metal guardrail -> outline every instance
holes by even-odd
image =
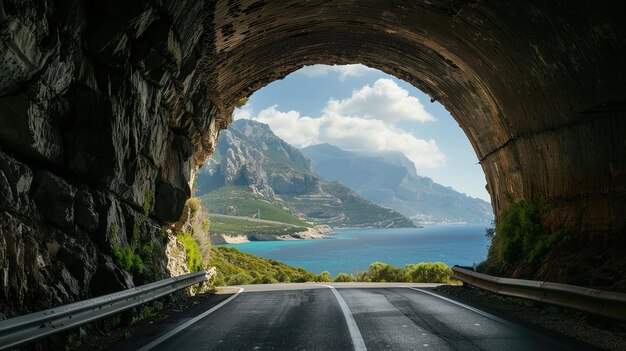
[[[452,278],[456,279],[473,286],[499,294],[504,295],[523,298],[561,306],[621,320],[626,320],[626,294],[599,290],[577,286],[547,282],[496,277],[475,272],[461,267],[456,266],[452,268],[453,272]]]
[[[43,337],[86,324],[121,312],[172,293],[195,284],[208,280],[215,275],[216,270],[214,266],[211,270],[191,273],[176,277],[169,278],[137,287],[114,293],[26,315],[21,316],[6,320],[0,321],[0,350],[8,350],[31,343]]]

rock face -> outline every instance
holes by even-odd
[[[240,119],[232,123],[228,130],[222,131],[216,152],[208,163],[201,168],[196,175],[196,196],[200,197],[210,213],[246,215],[238,211],[249,211],[250,203],[242,203],[243,194],[224,196],[229,198],[219,199],[218,195],[229,194],[232,186],[242,186],[246,198],[272,203],[277,209],[295,214],[317,224],[331,225],[335,227],[414,227],[414,222],[392,209],[382,207],[365,199],[342,184],[326,182],[313,171],[312,162],[297,149],[276,136],[266,124],[244,119]]]
[[[203,160],[213,147],[219,126],[226,123],[218,118],[217,108],[208,97],[210,88],[201,69],[202,62],[210,58],[212,30],[205,31],[205,24],[211,21],[213,9],[203,1],[111,2],[71,1],[8,1],[0,2],[0,186],[0,273],[8,277],[0,298],[0,310],[4,316],[16,315],[129,287],[169,276],[165,251],[168,240],[161,227],[179,219],[184,203],[190,194],[190,183],[197,160]],[[112,257],[112,245],[131,245],[137,254],[144,248],[144,272],[132,274],[121,269]]]
[[[139,245],[154,242],[155,262],[165,261],[160,226],[178,220],[193,174],[213,148],[219,129],[227,126],[236,100],[309,63],[363,63],[404,79],[443,103],[458,121],[471,142],[484,169],[496,216],[507,206],[507,194],[514,199],[528,199],[538,195],[552,204],[547,224],[570,232],[570,244],[555,251],[552,261],[573,256],[574,247],[600,247],[611,257],[622,257],[626,224],[626,121],[623,117],[626,85],[623,61],[626,51],[622,1],[586,2],[435,0],[427,2],[375,1],[158,1],[3,0],[0,4],[0,201],[0,264],[9,277],[0,300],[0,309],[11,315],[93,295],[88,283],[100,267],[105,267],[111,241]],[[579,268],[564,259],[557,273],[547,261],[535,278],[552,277],[565,281]],[[585,265],[601,267],[608,264],[597,257]],[[57,246],[69,249],[62,255],[50,249]],[[84,268],[71,267],[79,259]],[[159,269],[144,279],[155,279]]]

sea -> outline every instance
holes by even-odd
[[[223,246],[234,247],[244,252],[267,258],[272,258],[296,267],[301,267],[316,274],[327,270],[333,277],[341,272],[352,273],[367,269],[370,264],[377,261],[402,266],[410,263],[429,262],[443,262],[450,266],[456,265],[471,266],[480,262],[486,258],[489,240],[484,234],[488,224],[482,225],[431,225],[420,228],[376,228],[338,229],[326,239],[282,241],[259,241],[237,244],[228,244]]]

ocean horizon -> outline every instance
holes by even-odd
[[[486,258],[489,240],[485,235],[485,229],[490,226],[484,223],[474,225],[429,225],[422,228],[362,228],[338,229],[326,239],[312,240],[268,241],[259,241],[237,244],[226,244],[222,246],[234,247],[244,252],[267,258],[271,258],[316,273],[327,271],[334,277],[339,273],[354,273],[368,268],[370,264],[377,261],[402,266],[412,263],[427,262],[443,262],[450,266],[456,265],[471,266],[480,262]]]

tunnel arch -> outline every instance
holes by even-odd
[[[507,207],[506,195],[517,200],[542,196],[550,205],[546,225],[569,232],[568,241],[549,255],[540,269],[526,273],[527,277],[624,290],[626,281],[623,275],[626,220],[626,64],[626,29],[622,17],[624,4],[618,0],[595,3],[587,1],[398,0],[286,1],[247,0],[187,1],[98,1],[5,0],[0,7],[0,55],[0,239],[0,266],[9,268],[9,282],[0,306],[11,314],[84,298],[115,287],[98,283],[108,279],[119,289],[129,286],[112,260],[112,245],[154,244],[154,267],[134,281],[141,284],[174,273],[168,268],[163,231],[176,229],[191,191],[193,173],[213,150],[219,130],[228,126],[236,100],[307,64],[362,63],[405,80],[444,104],[465,132],[482,164],[497,217]],[[47,244],[62,246],[60,257]],[[509,276],[524,276],[512,266]],[[606,272],[620,281],[613,285]]]
[[[610,26],[617,21],[610,6],[591,9],[583,3],[551,4],[536,2],[439,1],[429,2],[378,1],[330,3],[324,1],[279,3],[275,2],[232,1],[217,3],[213,22],[215,35],[214,88],[227,115],[237,99],[305,65],[318,63],[331,64],[362,63],[407,81],[442,103],[451,113],[468,137],[485,172],[496,215],[507,206],[506,195],[516,199],[529,199],[540,195],[552,204],[550,226],[573,231],[620,231],[626,223],[616,212],[592,209],[626,208],[624,200],[624,145],[618,133],[625,126],[617,118],[624,89],[624,69],[616,53],[623,48],[623,28]]]

